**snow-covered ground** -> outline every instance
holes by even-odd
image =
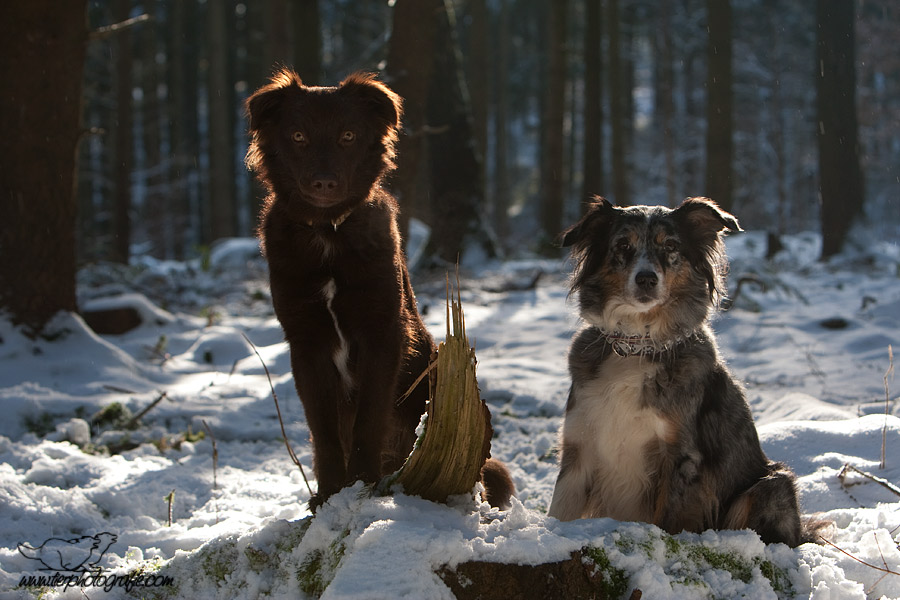
[[[253,343],[268,368],[294,450],[311,475],[308,429],[291,379],[288,351],[270,307],[264,268],[252,240],[237,240],[214,249],[209,267],[148,261],[131,268],[94,267],[80,274],[81,306],[131,305],[143,315],[144,324],[128,334],[98,337],[77,316],[60,315],[47,332],[52,339],[31,340],[0,319],[0,598],[112,598],[121,597],[236,598],[325,596],[331,598],[452,598],[450,590],[433,571],[474,559],[532,564],[562,560],[583,546],[598,549],[629,589],[640,588],[646,598],[749,597],[900,598],[900,496],[844,465],[900,484],[900,403],[893,400],[886,418],[884,376],[889,366],[888,347],[900,348],[900,248],[886,243],[821,264],[815,261],[817,236],[794,236],[774,262],[763,261],[764,237],[751,232],[730,238],[731,288],[750,273],[733,308],[714,321],[722,352],[744,383],[768,456],[787,463],[798,473],[803,510],[834,521],[833,545],[764,546],[752,532],[709,532],[668,537],[652,526],[600,520],[561,523],[545,516],[557,472],[555,447],[567,391],[566,351],[577,324],[574,299],[567,299],[567,264],[561,261],[521,261],[464,269],[462,296],[468,331],[477,351],[479,384],[494,416],[493,455],[510,465],[519,494],[511,510],[499,513],[467,496],[445,506],[402,495],[372,499],[358,485],[337,495],[312,519],[305,519],[309,490],[285,450],[265,369],[244,335]],[[439,340],[444,332],[444,283],[420,278],[414,281],[428,326]],[[131,579],[67,578],[78,564],[104,568],[102,576],[131,574]],[[23,577],[56,574],[58,586],[22,589]],[[726,568],[716,556],[746,565],[744,573]],[[886,427],[886,469],[878,468]],[[159,399],[154,406],[131,427],[128,421]],[[540,271],[537,287],[523,286]]]

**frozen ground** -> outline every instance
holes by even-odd
[[[132,268],[93,267],[80,276],[81,306],[112,301],[134,306],[144,315],[144,325],[125,335],[97,337],[76,316],[60,316],[48,331],[54,339],[29,340],[3,319],[0,325],[0,598],[115,598],[129,595],[125,586],[68,586],[20,589],[24,576],[52,575],[79,564],[102,566],[105,574],[154,573],[171,577],[172,587],[130,588],[135,597],[221,598],[300,597],[322,593],[329,598],[449,598],[451,592],[432,571],[472,559],[532,564],[563,559],[584,546],[602,548],[610,565],[649,598],[810,596],[818,599],[900,597],[900,496],[852,470],[841,475],[845,465],[900,484],[900,413],[894,384],[889,417],[884,417],[888,346],[900,347],[900,248],[884,244],[865,254],[846,254],[826,264],[815,263],[817,236],[793,236],[786,251],[769,264],[761,259],[763,237],[750,232],[729,239],[732,286],[751,273],[734,307],[715,320],[721,348],[735,373],[744,380],[766,453],[797,471],[804,512],[821,513],[835,523],[831,545],[765,546],[750,532],[718,532],[670,537],[649,526],[600,520],[562,524],[545,516],[557,472],[554,446],[567,391],[566,351],[577,322],[566,288],[565,262],[535,261],[479,266],[464,273],[462,295],[469,333],[477,349],[481,393],[491,406],[495,431],[492,453],[510,466],[520,495],[510,511],[499,513],[466,497],[446,507],[410,497],[368,498],[358,486],[341,492],[310,522],[305,506],[309,491],[285,452],[264,368],[243,335],[252,340],[271,373],[291,442],[310,474],[308,432],[290,374],[288,351],[272,313],[262,265],[252,240],[237,240],[216,248],[208,271],[195,264],[144,263]],[[443,282],[419,278],[414,282],[427,323],[438,339],[443,335]],[[699,547],[750,565],[744,574],[727,571]],[[887,465],[879,469],[883,428],[886,432]],[[127,421],[164,395],[131,429]],[[32,557],[46,541],[45,565]],[[776,586],[762,573],[780,572]],[[541,272],[536,288],[523,286]]]

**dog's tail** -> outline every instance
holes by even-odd
[[[801,524],[801,530],[800,543],[811,543],[822,544],[833,536],[834,522],[816,515],[812,515],[805,518]]]
[[[497,459],[488,458],[481,470],[481,479],[485,489],[484,498],[491,506],[505,510],[511,506],[510,498],[515,494],[515,487],[510,474],[506,466]]]

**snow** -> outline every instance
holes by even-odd
[[[896,244],[876,244],[866,252],[848,252],[824,264],[816,261],[819,237],[809,234],[787,238],[785,251],[767,263],[763,233],[751,232],[729,238],[732,288],[750,273],[733,308],[714,319],[722,354],[745,385],[765,452],[797,472],[803,511],[832,520],[831,545],[765,546],[754,533],[725,531],[668,536],[653,526],[600,519],[561,523],[545,515],[557,473],[555,448],[567,393],[566,350],[579,321],[567,289],[568,263],[542,260],[470,265],[461,282],[467,330],[476,347],[481,393],[491,407],[495,432],[492,452],[509,466],[519,494],[509,511],[497,511],[467,495],[442,506],[402,494],[374,498],[360,483],[337,494],[311,520],[304,505],[310,496],[300,472],[287,457],[263,360],[270,373],[290,441],[308,476],[312,473],[308,431],[291,377],[289,355],[269,298],[255,240],[229,240],[212,248],[206,264],[142,260],[128,268],[97,265],[79,274],[79,302],[94,309],[132,307],[143,323],[127,334],[98,337],[76,315],[59,315],[47,330],[47,339],[31,340],[2,318],[0,330],[0,598],[116,598],[140,596],[190,598],[453,598],[435,571],[474,559],[530,565],[562,560],[583,547],[600,548],[611,566],[625,573],[628,589],[640,588],[646,598],[809,597],[817,599],[900,598],[900,577],[860,563],[900,571],[900,496],[845,466],[900,483],[900,412],[895,391],[886,417],[884,375],[888,368],[888,346],[900,347],[900,252]],[[85,579],[45,589],[17,587],[24,576],[49,574],[17,547],[104,533],[118,536],[97,564],[122,580],[105,588]],[[425,322],[438,339],[444,335],[444,280],[414,280]],[[747,567],[738,574],[715,563],[723,555]],[[134,581],[153,581],[170,576],[173,586],[143,588]],[[773,569],[784,576],[778,591],[763,573]],[[879,468],[883,429],[886,433],[886,469]],[[528,281],[541,271],[537,286],[509,285]],[[134,427],[128,421],[156,402]],[[174,489],[171,526],[167,497]]]

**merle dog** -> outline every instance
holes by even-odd
[[[564,521],[591,516],[650,522],[671,532],[753,528],[765,542],[783,542],[793,546],[812,539],[814,531],[800,519],[794,475],[784,464],[769,460],[762,450],[744,393],[721,359],[708,320],[723,289],[725,262],[722,231],[740,231],[737,220],[706,198],[689,198],[676,209],[642,206],[618,208],[598,197],[582,219],[563,234],[562,245],[572,247],[575,266],[572,288],[578,295],[581,316],[586,323],[574,338],[568,357],[572,383],[562,429],[560,469],[548,514]]]

